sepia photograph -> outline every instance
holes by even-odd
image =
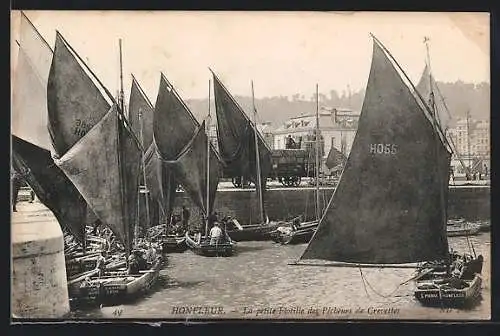
[[[54,320],[59,321],[88,321],[133,319],[138,321],[309,320],[491,320],[490,14],[486,12],[428,12],[62,11],[11,10],[11,66],[11,322]]]

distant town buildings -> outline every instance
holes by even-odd
[[[452,164],[455,167],[460,171],[462,171],[460,160],[467,166],[473,167],[478,165],[490,167],[490,120],[477,120],[469,119],[468,124],[466,119],[460,119],[456,121],[456,126],[450,130],[450,135],[455,146],[454,151],[454,156]]]
[[[323,159],[327,156],[332,146],[347,156],[350,151],[358,125],[359,113],[348,109],[322,107],[319,116],[319,128],[323,141],[322,147]],[[301,143],[304,149],[307,145],[308,141],[310,142],[314,137],[316,126],[316,115],[313,113],[302,115],[288,120],[274,130],[274,149],[286,149],[287,139],[290,135],[296,144]]]

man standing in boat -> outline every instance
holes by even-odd
[[[190,212],[189,211],[184,204],[182,207],[182,225],[184,230],[187,230],[190,216]]]
[[[99,278],[104,275],[105,269],[105,263],[106,261],[102,251],[100,252],[97,259],[96,264],[96,268],[98,271],[98,276]]]
[[[218,216],[217,212],[214,212],[210,214],[207,219],[208,223],[208,230],[211,230],[214,225],[215,222],[218,222]]]
[[[215,221],[214,225],[210,231],[210,245],[214,245],[218,244],[222,236],[222,231],[219,226],[219,223]]]

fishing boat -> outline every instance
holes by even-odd
[[[264,204],[266,181],[271,169],[271,150],[262,137],[256,126],[256,110],[253,98],[253,123],[218,77],[210,68],[214,82],[214,92],[217,120],[217,136],[219,152],[223,163],[228,171],[237,172],[238,176],[248,178],[256,187],[256,193],[258,200],[259,213],[256,224],[248,223],[248,225],[231,225],[227,232],[231,239],[237,241],[260,240],[267,240],[271,239],[270,233],[274,231],[279,224],[275,221],[269,221],[269,218],[265,215]],[[252,97],[254,96],[252,81]]]
[[[56,164],[75,185],[100,220],[111,228],[118,239],[123,243],[125,250],[124,258],[131,258],[131,249],[133,244],[137,213],[137,204],[141,166],[142,147],[123,114],[123,82],[121,81],[120,100],[119,104],[60,33],[56,32],[55,46],[49,75],[47,95],[48,119],[48,126],[54,150],[53,157]],[[148,289],[151,283],[157,279],[161,261],[160,257],[142,269],[143,273],[129,275],[124,274],[125,270],[111,271],[90,275],[80,280],[71,281],[69,288],[71,300],[99,302],[118,296],[121,298],[130,296]],[[121,39],[120,41],[120,70],[121,68]],[[94,288],[99,288],[96,296]]]
[[[235,241],[260,241],[272,239],[272,234],[277,230],[280,225],[286,225],[285,223],[276,221],[271,222],[266,215],[266,221],[263,226],[263,224],[253,224],[241,226],[237,220],[231,218],[226,220],[222,220],[223,224],[231,239]]]
[[[197,254],[205,256],[231,256],[234,243],[221,237],[221,241],[214,244],[210,244],[208,221],[209,216],[212,212],[217,189],[221,164],[219,157],[209,140],[206,120],[200,125],[173,86],[167,79],[165,75],[161,74],[159,93],[155,106],[154,117],[154,139],[159,157],[167,171],[182,187],[184,191],[189,197],[194,205],[199,209],[202,219],[199,223],[205,222],[204,227],[196,226],[199,236],[196,240],[189,230],[185,233],[186,245]],[[210,106],[207,119],[210,120]]]
[[[480,226],[474,223],[466,222],[464,222],[459,224],[447,225],[446,230],[447,230],[447,234],[449,237],[460,236],[468,236],[477,235],[480,231]]]
[[[63,230],[71,234],[74,239],[71,246],[65,246],[66,266],[68,277],[86,266],[82,264],[87,254],[91,256],[94,249],[103,249],[103,241],[97,241],[85,233],[86,225],[92,223],[96,217],[83,197],[78,190],[59,167],[55,165],[51,155],[52,145],[47,125],[48,116],[47,105],[47,88],[50,66],[53,55],[52,49],[24,13],[21,11],[21,23],[19,47],[14,83],[12,117],[12,162],[14,169],[24,172],[28,183],[37,196],[38,200],[51,210]],[[79,259],[72,258],[76,252]]]
[[[398,267],[414,267],[418,272],[414,278],[417,288],[415,298],[420,300],[418,278],[426,274],[433,277],[434,268],[425,271],[417,267],[419,263],[444,260],[445,268],[449,269],[451,263],[446,232],[447,216],[446,210],[451,153],[449,144],[435,117],[435,113],[415,88],[402,69],[382,44],[373,36],[373,56],[358,128],[350,153],[338,184],[311,240],[295,265],[306,265],[318,260],[333,262],[330,266],[391,268]],[[462,279],[472,288],[475,280]],[[451,303],[441,300],[442,305]]]

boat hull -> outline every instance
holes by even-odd
[[[168,236],[163,239],[162,239],[160,243],[162,248],[162,252],[165,253],[181,253],[187,250],[188,248],[185,236],[174,236],[170,237]]]
[[[69,289],[70,300],[72,304],[91,304],[114,303],[119,303],[133,299],[148,291],[158,278],[162,263],[162,260],[157,260],[148,270],[142,271],[137,275],[128,275],[126,269],[122,269],[97,279],[92,279],[93,285],[83,287],[79,286],[82,283],[74,283]]]
[[[187,232],[186,234],[186,244],[195,254],[208,257],[227,257],[232,256],[234,251],[234,247],[232,242],[225,242],[214,245],[210,245],[207,241],[199,243],[192,237],[191,238]]]
[[[480,275],[476,274],[472,280],[460,280],[464,284],[464,288],[454,288],[449,286],[441,285],[432,280],[425,280],[417,281],[417,288],[415,291],[414,295],[417,300],[424,305],[429,306],[459,307],[466,306],[475,302],[480,297],[481,291],[482,279]]]
[[[231,239],[238,242],[243,241],[260,241],[271,240],[271,232],[275,231],[279,225],[277,221],[272,223],[258,224],[246,226],[243,227],[243,230],[227,230],[227,233]]]

